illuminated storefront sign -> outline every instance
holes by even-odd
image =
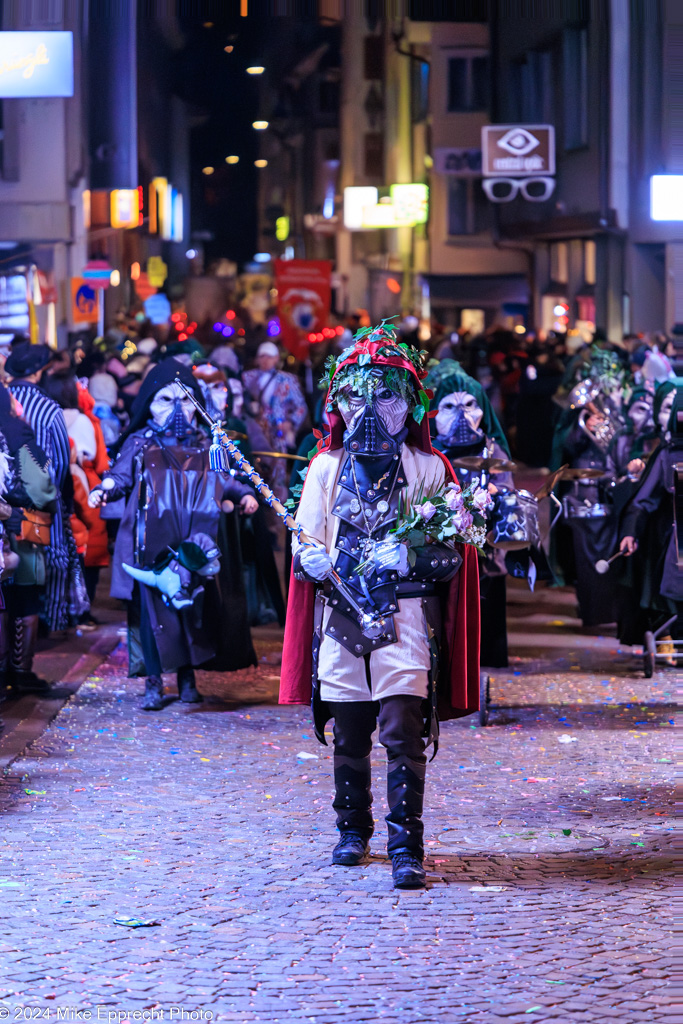
[[[344,226],[350,230],[370,230],[380,228],[412,227],[428,221],[428,186],[420,183],[393,184],[389,189],[389,196],[380,200],[378,189],[370,186],[348,187],[344,189]]]
[[[111,226],[115,228],[133,228],[139,226],[139,194],[138,189],[121,189],[110,192],[110,212]]]
[[[683,221],[683,175],[669,174],[667,175],[653,175],[650,180],[650,216],[653,221]]]
[[[0,32],[0,98],[69,97],[73,95],[73,36],[71,32],[36,31],[32,32]]]
[[[183,220],[183,201],[182,194],[171,185],[165,177],[155,177],[149,187],[149,234],[159,234],[162,239],[182,242],[184,233]]]

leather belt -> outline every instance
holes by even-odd
[[[395,591],[398,598],[417,598],[437,596],[438,592],[436,585],[432,583],[421,584],[412,582],[404,582],[396,585]]]

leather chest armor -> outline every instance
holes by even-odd
[[[401,462],[395,457],[365,458],[352,462],[353,456],[347,456],[342,467],[332,508],[334,516],[340,520],[336,540],[337,554],[335,569],[352,589],[359,604],[371,613],[381,612],[386,616],[388,625],[385,637],[373,640],[360,632],[357,614],[335,589],[329,601],[332,611],[325,633],[358,657],[397,641],[392,615],[398,608],[397,587],[400,579],[396,570],[375,571],[367,579],[353,571],[364,558],[370,528],[373,542],[385,538],[397,518],[400,496],[406,482]]]

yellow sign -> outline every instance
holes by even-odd
[[[276,239],[281,242],[286,241],[289,236],[290,230],[290,218],[287,216],[281,216],[276,219],[276,227],[275,229]]]
[[[150,256],[147,262],[147,272],[149,283],[156,288],[162,287],[168,275],[168,267],[160,256]]]
[[[148,227],[150,234],[159,234],[164,240],[182,241],[184,232],[183,217],[183,196],[163,177],[155,177],[149,185],[149,223]]]
[[[427,222],[429,189],[427,185],[420,183],[409,183],[390,185],[388,198],[379,199],[378,189],[370,186],[344,188],[344,226],[350,230],[368,230],[382,228],[410,227]]]
[[[92,286],[91,282],[79,277],[80,278],[71,278],[71,321],[75,325],[96,323],[98,319],[100,296],[100,292]]]
[[[139,227],[139,194],[137,189],[120,189],[111,191],[110,198],[110,218],[111,226],[115,228],[128,228]]]

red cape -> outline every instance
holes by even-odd
[[[478,561],[476,549],[469,545],[458,545],[464,561],[458,573],[449,584],[443,610],[443,637],[440,667],[441,717],[456,717],[477,711],[479,707],[480,606]],[[314,621],[315,583],[297,581],[292,573],[290,583],[284,641],[279,700],[281,704],[309,704],[312,697],[312,641]],[[421,388],[420,376],[408,359],[378,356],[377,349],[385,344],[384,340],[376,342],[364,340],[357,344],[353,355],[340,365],[354,364],[363,352],[370,353],[374,365],[386,365],[408,370],[414,376],[416,387]],[[444,461],[447,482],[456,479],[448,458],[432,448],[427,415],[419,425],[410,415],[407,443],[428,454],[437,454]],[[336,407],[329,415],[330,433],[319,453],[342,448],[345,424]]]

